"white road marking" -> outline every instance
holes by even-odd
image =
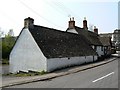
[[[100,80],[105,78],[106,77],[107,77],[111,75],[115,73],[113,72],[110,73],[104,76],[93,81],[91,82],[96,82]]]

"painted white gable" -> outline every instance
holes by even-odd
[[[46,57],[45,57],[35,41],[28,29],[24,29],[20,35],[13,49],[10,54],[10,72],[14,73],[20,71],[25,71],[27,72],[28,70],[39,71],[45,70],[46,72]]]
[[[78,34],[78,32],[74,29],[71,29],[67,30],[67,32]]]

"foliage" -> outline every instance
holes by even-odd
[[[46,72],[44,70],[39,73],[42,75],[48,73]]]
[[[0,43],[2,43],[2,57],[4,59],[8,59],[9,57],[9,55],[15,42],[15,37],[9,35],[5,35],[5,36],[6,37],[2,38],[2,42],[1,41]]]

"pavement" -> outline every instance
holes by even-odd
[[[105,61],[95,62],[90,64],[79,66],[68,68],[60,70],[50,73],[44,75],[36,76],[21,77],[17,77],[3,76],[2,78],[2,82],[1,83],[3,84],[0,84],[1,85],[0,88],[7,87],[11,86],[24,84],[34,82],[47,80],[55,78],[62,76],[68,75],[74,73],[75,73],[88,69],[102,65],[106,64],[115,60],[116,60],[115,56],[114,58],[103,60]]]
[[[116,53],[118,54],[112,54],[112,56],[120,58],[120,53]]]
[[[0,74],[9,74],[9,65],[0,65]]]

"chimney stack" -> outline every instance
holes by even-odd
[[[97,29],[95,25],[94,27],[94,33],[98,34],[98,27]]]
[[[84,29],[88,29],[87,25],[87,21],[85,16],[83,22],[83,27]]]
[[[27,28],[35,26],[34,25],[34,19],[29,17],[25,19],[24,20],[24,28]]]
[[[71,29],[75,28],[75,24],[74,17],[70,18],[70,19],[69,23],[68,28]]]

